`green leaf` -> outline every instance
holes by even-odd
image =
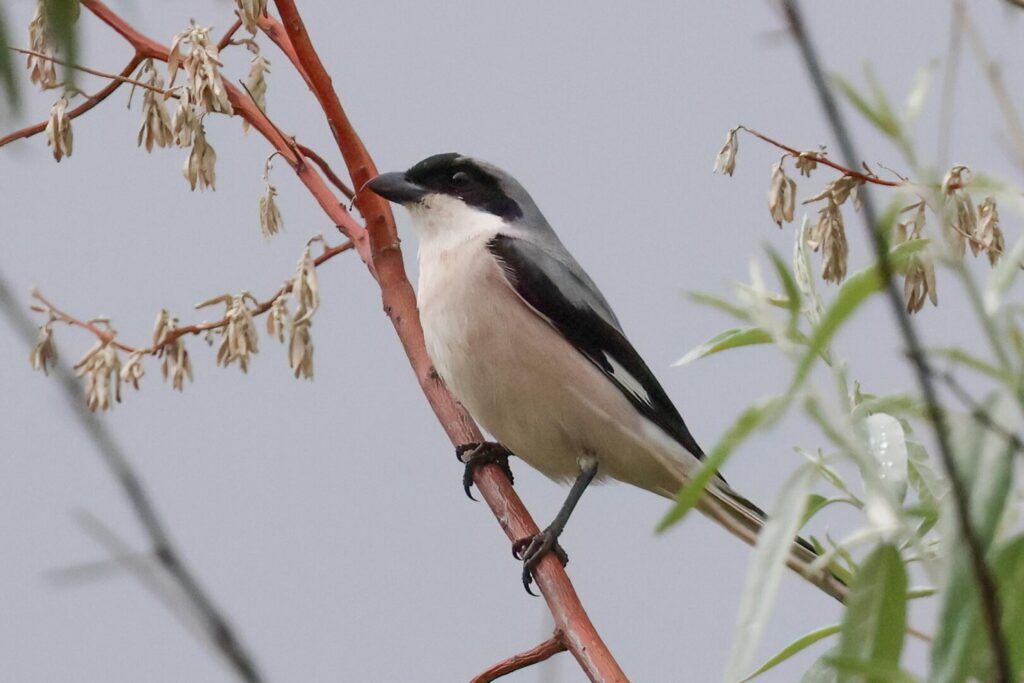
[[[767,399],[747,408],[726,431],[703,461],[702,466],[676,496],[676,503],[655,528],[660,533],[681,520],[699,501],[707,484],[712,480],[720,468],[737,447],[757,429],[781,416],[788,405],[788,396]]]
[[[840,632],[840,625],[831,625],[814,631],[803,636],[787,646],[739,683],[746,683],[790,658],[823,639]]]
[[[744,308],[725,299],[708,293],[700,292],[690,292],[686,294],[687,298],[696,303],[717,309],[729,315],[745,322],[750,322],[750,315]]]
[[[5,16],[2,10],[0,10],[0,81],[6,94],[11,110],[17,110],[20,103],[20,93],[14,71],[14,63],[9,46],[8,34]]]
[[[841,497],[827,498],[818,494],[811,494],[807,499],[805,506],[805,511],[800,525],[800,529],[804,526],[816,515],[825,508],[835,504],[844,503],[858,509],[861,508],[857,503],[849,498]]]
[[[838,679],[838,673],[835,668],[830,662],[834,657],[838,656],[838,645],[831,648],[827,651],[808,669],[800,680],[800,683],[836,683]]]
[[[47,26],[64,60],[71,64],[77,64],[77,38],[75,25],[80,13],[79,0],[45,0]],[[64,66],[61,76],[62,80],[69,86],[73,86],[76,81],[77,72],[73,69]]]
[[[919,68],[916,72],[912,86],[904,102],[903,117],[904,122],[907,127],[913,127],[917,122],[929,89],[932,73],[932,69],[927,66]]]
[[[901,134],[899,123],[895,118],[886,100],[872,104],[848,81],[839,74],[833,74],[833,78],[836,84],[852,105],[872,124],[890,138],[900,138]]]
[[[840,637],[839,656],[846,660],[863,662],[889,669],[897,667],[904,643],[908,581],[903,561],[896,547],[885,543],[871,553],[858,572],[850,589]],[[852,675],[842,666],[840,681],[853,681],[864,680],[864,675]]]
[[[840,655],[829,657],[827,661],[839,671],[839,681],[850,680],[866,681],[872,683],[920,683],[916,677],[900,668],[897,664],[861,660]]]
[[[770,343],[774,340],[767,331],[754,327],[747,328],[736,328],[724,331],[699,345],[671,365],[675,367],[681,366],[701,358],[726,350],[751,345]]]
[[[973,675],[981,680],[993,680],[991,647],[981,618],[975,581],[963,553],[957,553],[952,577],[945,591],[945,600],[940,616],[939,628],[933,648],[929,681],[936,683],[961,683]],[[1019,536],[992,554],[990,566],[996,581],[1002,614],[1001,624],[1003,639],[1009,648],[1013,681],[1017,679],[1024,663],[1024,591],[1019,590],[1024,580],[1024,537]]]
[[[998,381],[1003,382],[1007,379],[1006,373],[983,359],[968,352],[962,349],[953,347],[940,347],[927,350],[929,354],[945,358],[956,363],[977,371]]]
[[[994,537],[1007,502],[1013,479],[1013,446],[1007,442],[1006,438],[968,415],[959,415],[950,420],[951,431],[950,438],[958,468],[958,473],[967,487],[971,522],[983,549],[987,549]],[[1011,433],[1016,431],[1020,421],[1020,415],[1014,400],[1004,393],[1000,393],[983,401],[981,408],[992,421]]]
[[[925,413],[925,407],[918,397],[910,394],[893,394],[889,395],[867,398],[858,403],[850,415],[855,422],[866,419],[870,415],[880,413],[887,413],[895,415],[904,415],[912,417],[923,417]]]
[[[820,322],[812,332],[808,346],[798,366],[792,384],[791,391],[799,387],[806,378],[815,360],[826,348],[842,324],[872,295],[884,286],[878,266],[875,264],[860,271],[847,279],[839,289],[835,298],[826,310]],[[889,258],[894,269],[905,263],[911,255],[923,249],[927,244],[927,239],[905,241],[890,251]]]
[[[793,473],[783,486],[766,522],[758,535],[740,603],[738,623],[732,646],[726,680],[739,680],[750,667],[764,628],[770,615],[792,546],[802,519],[806,496],[816,472],[811,464],[804,464]]]
[[[866,418],[865,422],[868,432],[868,440],[871,451],[878,465],[878,479],[898,503],[902,503],[906,496],[908,476],[908,452],[903,428],[899,421],[886,413],[875,413]]]
[[[783,287],[789,306],[788,306],[794,321],[801,308],[801,296],[796,282],[787,265],[778,252],[767,245],[766,250],[775,270],[780,283]]]

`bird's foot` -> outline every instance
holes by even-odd
[[[564,568],[568,563],[568,556],[557,540],[560,532],[556,531],[550,527],[533,536],[524,538],[514,542],[512,550],[515,557],[523,562],[522,581],[527,592],[536,597],[530,587],[533,582],[533,571],[547,553],[554,553]]]
[[[456,447],[456,456],[465,466],[463,477],[463,485],[466,495],[472,500],[476,500],[472,495],[470,490],[474,483],[474,475],[477,467],[487,464],[496,464],[500,466],[510,483],[514,483],[513,475],[508,462],[508,457],[513,454],[504,446],[495,442],[466,443]]]

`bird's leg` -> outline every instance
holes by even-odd
[[[533,578],[533,570],[544,556],[549,552],[554,552],[564,566],[568,563],[568,557],[557,541],[582,495],[597,474],[598,466],[596,458],[591,455],[586,455],[578,459],[580,470],[565,501],[551,524],[534,536],[516,541],[513,545],[513,554],[523,561],[523,569],[522,578],[524,586],[531,595],[535,595],[530,588]]]
[[[477,467],[487,464],[498,464],[507,477],[510,483],[514,483],[513,475],[508,462],[508,457],[513,454],[504,446],[496,442],[465,443],[456,447],[456,458],[465,465],[463,477],[463,485],[466,495],[472,500],[476,500],[472,495],[470,490],[474,483],[474,475]]]

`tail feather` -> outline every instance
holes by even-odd
[[[755,544],[758,535],[768,518],[763,510],[724,484],[717,482],[708,487],[699,506],[701,512],[723,525],[732,533],[751,545]],[[787,566],[840,602],[844,602],[848,591],[847,585],[837,576],[827,569],[812,569],[812,565],[820,556],[810,543],[798,536],[795,539],[787,561]]]

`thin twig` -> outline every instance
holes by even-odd
[[[903,338],[934,429],[940,457],[950,483],[954,507],[961,535],[967,548],[968,557],[978,590],[985,627],[995,663],[998,680],[1002,683],[1011,683],[1012,675],[1007,646],[1001,627],[1001,612],[996,585],[971,519],[968,492],[957,465],[950,441],[947,420],[936,390],[934,374],[915,327],[904,307],[904,303],[895,280],[886,237],[879,228],[876,212],[869,193],[863,193],[863,214],[889,300]],[[848,164],[856,163],[856,157],[850,135],[823,74],[820,61],[805,29],[797,0],[784,0],[783,6],[816,92]]]
[[[155,87],[145,82],[119,74],[114,74],[77,64],[70,63],[47,54],[27,49],[9,46],[9,50],[23,54],[33,56],[50,61],[68,68],[99,77],[123,83],[127,83],[165,95],[171,94],[174,90],[167,90]]]
[[[103,422],[87,409],[81,399],[78,379],[66,365],[58,362],[53,367],[63,393],[76,420],[91,440],[104,463],[119,485],[147,536],[153,553],[160,565],[177,585],[200,620],[210,641],[242,680],[248,683],[258,683],[263,680],[255,662],[226,617],[199,583],[192,569],[188,566],[172,541],[164,523],[158,514],[141,480],[135,471],[127,455]],[[0,277],[0,308],[29,348],[35,341],[36,327],[10,292],[4,281]]]
[[[235,22],[229,28],[218,42],[216,47],[219,52],[223,51],[227,46],[233,43],[233,38],[236,33],[242,26],[242,22],[241,18],[237,18]]]
[[[819,154],[814,157],[817,162],[830,167],[842,173],[867,183],[889,187],[898,187],[904,185],[905,181],[890,181],[881,179],[876,176],[862,173],[832,161],[823,154]],[[787,145],[746,126],[741,125],[737,127],[782,150],[795,157],[800,155],[801,151]],[[847,163],[853,165],[854,161],[848,159]]]
[[[969,410],[971,417],[982,426],[1003,438],[1013,450],[1018,452],[1024,450],[1024,443],[1018,435],[997,423],[956,378],[951,372],[943,371],[936,374],[943,381],[952,392]]]
[[[295,143],[302,155],[313,161],[321,170],[329,181],[351,201],[354,197],[354,193],[335,173],[326,161],[318,154],[308,147],[299,143]]]
[[[492,666],[472,679],[469,683],[490,683],[497,679],[514,672],[542,662],[567,649],[562,634],[557,631],[551,638],[531,649],[515,655]]]
[[[89,111],[116,91],[124,82],[119,79],[114,79],[101,90],[76,107],[67,112],[68,119],[74,119]],[[47,121],[42,121],[14,132],[0,139],[0,148],[16,140],[28,138],[46,130]],[[134,72],[143,59],[142,55],[135,54],[119,75],[125,77]]]
[[[101,342],[109,344],[126,353],[142,353],[155,356],[161,349],[172,344],[181,337],[187,335],[196,335],[228,325],[229,321],[228,317],[212,322],[204,322],[177,328],[165,334],[159,342],[147,347],[133,347],[118,341],[113,333],[98,326],[93,321],[80,319],[62,310],[49,301],[39,292],[34,290],[31,295],[41,304],[44,311],[63,323],[86,330],[96,336]],[[292,291],[293,283],[289,280],[268,299],[259,303],[250,310],[250,314],[254,317],[264,314],[271,309],[276,300]],[[326,248],[322,254],[313,260],[314,266],[319,266],[337,255],[353,249],[353,244],[350,240],[339,245]]]

